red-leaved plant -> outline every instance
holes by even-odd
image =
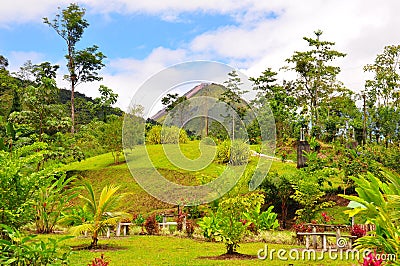
[[[180,212],[179,213],[177,218],[176,219],[177,225],[177,229],[180,233],[183,229],[184,223],[186,215],[184,213]]]
[[[92,262],[87,265],[90,266],[108,266],[109,264],[109,262],[105,260],[104,255],[105,254],[101,254],[100,258],[94,258]]]
[[[292,227],[292,229],[294,229],[296,233],[296,237],[299,242],[302,243],[304,242],[304,236],[302,235],[297,235],[298,232],[311,232],[312,230],[311,226],[305,225],[304,223],[300,223],[298,224],[294,224]]]
[[[159,224],[156,219],[156,216],[153,214],[148,217],[144,223],[144,226],[146,230],[149,235],[157,235],[159,232]]]
[[[366,230],[364,229],[359,225],[353,225],[351,228],[351,232],[350,232],[352,236],[357,236],[355,237],[360,238],[366,235]]]
[[[194,224],[193,224],[194,222],[193,221],[188,219],[187,221],[186,219],[186,225],[185,229],[186,229],[187,236],[191,238],[193,236],[194,230]]]

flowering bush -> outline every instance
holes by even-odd
[[[369,255],[365,257],[361,265],[364,266],[378,266],[382,265],[383,261],[383,259],[378,256],[377,256],[376,252],[372,253],[369,253]]]
[[[331,222],[332,219],[333,221],[332,217],[331,217],[325,212],[323,212],[321,213],[322,217],[322,221],[323,223],[327,223]]]
[[[312,230],[311,226],[307,225],[304,224],[306,223],[298,223],[300,224],[295,224],[291,227],[295,230],[296,234],[298,232],[311,232]]]
[[[298,224],[294,224],[292,227],[293,230],[295,230],[297,239],[300,243],[304,242],[304,236],[302,235],[297,235],[298,232],[311,232],[312,230],[311,226],[305,225],[304,223],[300,223]]]
[[[352,232],[350,232],[352,236],[357,236],[355,237],[360,238],[366,235],[366,230],[364,229],[359,225],[354,225],[353,227],[352,225],[351,231]]]

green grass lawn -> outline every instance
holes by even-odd
[[[225,252],[225,247],[223,243],[212,243],[193,239],[170,236],[149,236],[131,235],[133,236],[107,239],[100,239],[99,245],[106,245],[112,249],[94,251],[82,250],[74,251],[71,257],[71,265],[88,265],[91,260],[104,254],[107,260],[111,261],[110,266],[117,265],[291,265],[357,265],[356,261],[331,260],[325,253],[325,259],[313,261],[307,260],[296,260],[278,261],[276,253],[274,260],[260,260],[256,258],[243,260],[218,260],[206,258],[212,256],[219,256]],[[114,160],[112,154],[108,153],[87,159],[81,162],[73,163],[65,167],[65,169],[92,183],[98,194],[105,185],[116,184],[121,187],[121,192],[128,192],[132,194],[123,200],[121,207],[131,213],[140,213],[145,215],[151,212],[159,212],[176,207],[162,202],[152,197],[138,185],[124,162],[118,165],[113,164]],[[143,156],[147,156],[146,148],[153,164],[158,171],[169,180],[186,185],[197,185],[205,180],[209,180],[217,177],[225,170],[226,166],[214,162],[199,171],[190,171],[182,169],[170,162],[164,153],[162,145],[151,145],[149,146],[137,146],[130,152],[137,158],[131,166],[137,169],[144,169]],[[264,241],[274,243],[290,243],[286,242],[279,242],[279,236],[275,236],[274,240],[269,236],[265,238],[261,238],[254,242],[247,242],[240,245],[238,252],[245,254],[256,256],[258,251],[265,248]],[[180,145],[182,154],[193,160],[200,157],[201,153],[198,140]],[[296,172],[296,164],[273,160],[269,170],[282,174],[286,173],[290,174]],[[303,246],[284,244],[267,244],[269,251],[283,249],[287,251],[293,248],[302,248]],[[79,237],[68,240],[67,245],[73,247],[90,243],[90,238]],[[250,168],[256,166],[258,161],[266,158],[252,157],[249,163]],[[332,215],[338,217],[337,214],[343,210],[338,208]],[[210,146],[210,152],[216,147]],[[270,167],[267,163],[263,167]]]
[[[114,158],[111,153],[107,153],[65,166],[66,170],[92,183],[96,193],[100,193],[101,189],[106,185],[111,184],[115,184],[121,187],[121,192],[128,192],[132,194],[123,200],[121,207],[131,213],[140,213],[144,214],[158,210],[161,211],[175,207],[160,201],[151,196],[138,185],[128,168],[125,162],[114,166]],[[143,158],[147,157],[148,153],[155,168],[167,179],[178,184],[189,185],[198,185],[216,178],[226,169],[226,165],[218,164],[214,162],[210,163],[207,167],[198,171],[190,171],[181,169],[169,161],[167,157],[164,153],[162,145],[148,145],[147,147],[143,146],[137,146],[131,151],[127,151],[135,155],[135,161],[130,166],[140,171],[146,167],[143,162]],[[199,145],[199,141],[192,141],[186,144],[180,144],[180,149],[183,155],[191,159],[195,159],[201,156],[201,152]],[[271,166],[271,171],[276,171],[279,173],[295,171],[295,164],[291,163],[283,163],[279,161],[274,161]],[[249,167],[255,166],[259,160],[266,160],[265,158],[251,157]],[[210,153],[214,152],[215,146],[206,146]]]
[[[87,265],[93,258],[98,257],[104,254],[105,258],[110,261],[110,266],[143,265],[287,265],[291,264],[296,265],[357,265],[357,262],[353,260],[348,261],[339,259],[333,260],[326,254],[323,260],[318,259],[321,253],[317,252],[316,260],[308,260],[306,255],[306,260],[301,260],[301,250],[300,253],[300,260],[290,260],[288,253],[285,255],[289,260],[280,262],[275,251],[272,261],[270,258],[270,253],[272,249],[278,250],[283,249],[288,252],[292,249],[297,248],[302,248],[302,246],[256,243],[245,243],[241,244],[237,251],[243,254],[253,255],[255,259],[250,259],[218,260],[205,257],[219,256],[225,252],[225,247],[223,243],[214,243],[195,240],[191,239],[168,236],[140,236],[136,236],[123,237],[111,239],[100,239],[99,245],[107,245],[115,250],[108,250],[90,251],[86,250],[74,251],[70,258],[70,265]],[[69,241],[68,245],[72,247],[89,243],[91,239],[76,238]],[[267,259],[263,260],[257,259],[257,254],[260,249],[265,249],[265,245],[267,245],[269,255]]]

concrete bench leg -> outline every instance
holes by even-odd
[[[107,238],[110,238],[110,232],[111,234],[110,230],[111,231],[109,226],[107,229]]]
[[[313,248],[316,249],[317,249],[317,236],[315,235],[312,236],[313,240]],[[314,226],[312,230],[313,233],[316,233],[316,227]]]
[[[121,228],[121,226],[119,222],[117,225],[116,236],[120,236]]]
[[[310,238],[309,240],[310,236],[307,235],[306,238],[306,249],[309,249],[310,245]]]
[[[324,235],[322,237],[322,246],[323,244],[322,248],[325,252],[327,249],[327,237],[328,236]]]

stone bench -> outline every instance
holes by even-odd
[[[298,232],[297,235],[300,236],[305,236],[306,238],[306,249],[310,249],[310,238],[313,237],[313,248],[317,249],[317,244],[316,237],[319,237],[318,236],[322,238],[322,250],[326,251],[327,249],[327,237],[335,237],[336,239],[336,248],[341,249],[347,247],[350,249],[352,248],[353,240],[357,239],[356,238],[355,236],[347,235],[338,235],[337,233],[329,232]],[[337,242],[339,242],[341,238],[348,239],[348,241],[342,244],[346,244],[344,245],[338,245],[341,244]]]

